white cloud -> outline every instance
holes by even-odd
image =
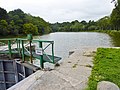
[[[91,20],[96,20],[102,17],[110,14],[112,10],[114,5],[110,3],[112,1],[110,0],[0,0],[0,6],[4,8],[8,11],[10,11],[19,8],[23,10],[24,12],[29,13],[32,15],[39,16],[46,20],[46,21],[53,22],[57,22],[70,21],[78,19],[79,21],[84,20],[82,19],[89,21],[87,20],[93,19]]]

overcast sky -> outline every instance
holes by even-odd
[[[0,0],[0,6],[8,11],[9,11],[20,8],[21,9],[26,13],[29,13],[34,16],[39,16],[45,20],[51,23],[60,22],[70,21],[77,20],[81,21],[84,20],[88,21],[89,20],[97,20],[107,15],[111,15],[109,14],[111,13],[113,8],[114,8],[114,4],[110,2],[113,0]]]

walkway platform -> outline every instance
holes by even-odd
[[[43,58],[43,60],[47,62],[51,62],[52,64],[52,57],[53,59],[52,55],[45,55],[44,53]],[[61,57],[54,56],[54,62],[57,63],[60,59],[61,61]],[[32,52],[33,57],[39,59],[40,59],[40,55],[35,54],[35,52]],[[25,53],[26,56],[30,56],[30,54],[26,52]]]
[[[96,47],[83,47],[82,49],[78,50],[73,50],[74,52],[71,56],[63,61],[60,67],[56,67],[55,70],[49,71],[43,71],[39,70],[35,73],[31,75],[19,83],[8,89],[9,90],[84,90],[87,86],[88,78],[91,74],[92,67],[93,66],[92,59],[93,51],[96,51]],[[90,66],[92,66],[91,67],[87,67]]]

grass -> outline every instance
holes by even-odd
[[[94,64],[92,71],[92,73],[90,77],[89,76],[88,88],[85,90],[96,90],[97,88],[97,83],[101,81],[109,81],[114,83],[120,87],[120,49],[106,48],[98,48],[97,51],[96,55],[93,62]]]

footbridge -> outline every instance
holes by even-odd
[[[33,63],[33,59],[39,59],[40,61],[40,66],[41,68],[45,67],[43,65],[44,62],[49,62],[54,64],[58,62],[61,58],[61,57],[54,56],[54,41],[50,41],[35,39],[33,39],[31,34],[30,34],[26,37],[28,38],[14,38],[0,39],[0,58],[5,58],[14,60],[12,59],[16,58],[20,58],[22,62],[28,61],[28,60],[29,59],[25,57],[29,57],[30,61],[29,61],[31,64]],[[46,51],[47,48],[51,48],[49,50],[50,54],[49,55]]]

